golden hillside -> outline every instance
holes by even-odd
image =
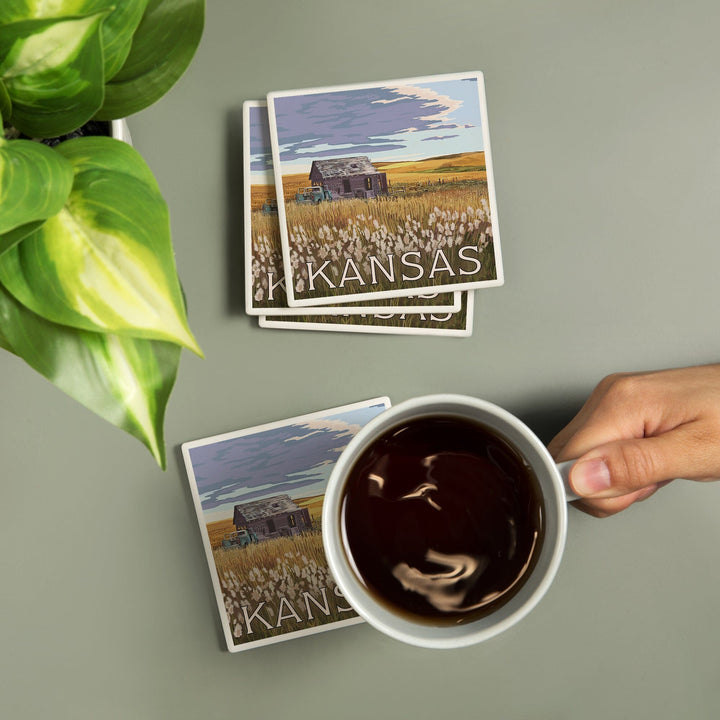
[[[486,181],[487,177],[484,152],[470,152],[429,158],[417,161],[393,162],[376,161],[372,164],[380,171],[387,173],[388,182],[392,185],[412,185],[430,183],[447,182],[455,180],[479,180]],[[307,173],[283,175],[283,192],[285,200],[292,200],[298,190],[310,184]],[[271,197],[273,193],[272,186],[252,185],[252,209],[259,209],[265,197]]]
[[[374,164],[377,169],[388,173],[388,177],[397,173],[463,173],[469,171],[485,170],[485,152],[471,152],[430,158],[419,161],[393,162],[375,162]]]

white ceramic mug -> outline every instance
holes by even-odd
[[[342,453],[329,479],[322,512],[322,532],[325,552],[331,572],[348,602],[371,625],[390,636],[404,642],[427,648],[452,648],[470,645],[487,639],[512,626],[530,612],[541,599],[554,579],[564,549],[567,521],[567,501],[577,498],[569,488],[566,476],[573,461],[557,465],[543,444],[525,424],[509,412],[489,402],[463,395],[442,394],[414,398],[391,408],[378,415],[359,431]],[[341,514],[345,486],[348,476],[356,461],[365,450],[387,431],[410,420],[431,416],[455,416],[481,423],[509,441],[534,470],[542,493],[545,512],[544,540],[535,567],[519,592],[506,603],[485,617],[465,624],[435,626],[427,623],[414,622],[396,613],[376,600],[353,569],[344,541]]]

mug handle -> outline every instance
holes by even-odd
[[[569,475],[570,469],[577,460],[570,460],[560,463],[556,463],[556,465],[563,483],[566,499],[569,502],[580,499],[580,497],[573,491],[569,482]]]

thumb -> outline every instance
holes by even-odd
[[[582,497],[603,498],[618,497],[673,479],[680,473],[679,462],[688,458],[688,448],[682,432],[673,431],[660,436],[611,442],[596,448],[580,457],[572,467],[569,476],[570,483],[574,491]]]

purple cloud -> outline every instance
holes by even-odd
[[[363,153],[404,149],[404,134],[443,128],[458,128],[458,124],[452,122],[452,114],[462,104],[448,96],[419,86],[389,86],[335,91],[324,93],[276,97],[274,103],[279,144],[284,148],[284,159],[289,161],[309,156]],[[317,146],[329,146],[316,151]]]
[[[451,138],[458,137],[458,135],[456,134],[451,134],[453,135],[435,136],[424,138],[422,138],[422,141],[432,141],[443,140]]]
[[[357,155],[358,154],[366,154],[378,151],[379,145],[357,145],[347,149],[347,154]],[[320,151],[313,151],[311,155],[312,160],[323,157],[337,157],[340,151],[337,148]],[[298,154],[292,151],[287,151],[280,154],[281,161],[292,161],[298,159]],[[380,147],[383,151],[398,150],[404,149],[406,145],[400,144],[384,144]]]

